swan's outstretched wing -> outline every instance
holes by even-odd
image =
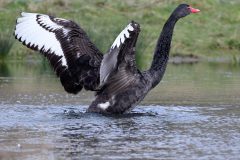
[[[114,94],[124,90],[126,88],[133,82],[136,80],[135,75],[138,71],[136,66],[135,57],[135,47],[136,43],[140,30],[140,25],[137,23],[132,21],[119,35],[114,42],[110,49],[108,53],[104,55],[103,61],[102,61],[100,69],[100,86],[102,86],[105,90],[107,86],[107,92],[113,93]]]
[[[103,55],[95,46],[89,39],[87,35],[82,28],[72,21],[64,19],[54,17],[42,14],[34,13],[25,13],[21,13],[21,17],[17,19],[15,31],[15,38],[19,40],[23,44],[29,48],[39,51],[48,59],[51,65],[60,79],[66,91],[72,93],[76,93],[80,91],[83,87],[88,90],[95,90],[99,83],[99,70]]]

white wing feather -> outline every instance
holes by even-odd
[[[104,84],[107,80],[111,72],[116,68],[117,62],[117,58],[119,53],[119,49],[120,45],[124,43],[126,39],[130,37],[130,35],[129,31],[134,31],[134,28],[133,28],[131,23],[125,27],[117,37],[113,43],[108,53],[106,54],[105,54],[100,67],[100,86],[104,85]]]
[[[62,26],[59,25],[53,22],[48,15],[39,14],[35,13],[27,13],[23,12],[22,14],[21,12],[21,17],[17,19],[17,23],[15,31],[15,35],[17,39],[21,40],[23,42],[25,41],[26,44],[30,44],[30,46],[38,46],[38,50],[49,51],[50,51],[50,54],[54,54],[60,56],[62,56],[61,60],[63,66],[67,66],[66,58],[64,56],[63,50],[62,50],[60,42],[58,40],[55,35],[54,30],[63,29],[63,31],[66,35],[68,32],[68,30]],[[44,26],[45,28],[41,27]],[[37,20],[38,17],[38,22]]]
[[[128,24],[128,26],[123,30],[122,31],[115,40],[111,47],[111,49],[115,49],[113,48],[118,47],[123,43],[124,43],[125,39],[125,35],[127,39],[128,37],[129,39],[129,31],[133,31],[135,29],[130,25],[132,24]]]

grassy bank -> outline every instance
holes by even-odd
[[[124,0],[120,1],[108,0],[96,0],[92,1],[78,0],[74,0],[66,2],[63,0],[24,0],[6,1],[0,0],[0,34],[7,34],[6,30],[13,30],[16,17],[18,16],[21,11],[36,12],[49,14],[68,19],[72,19],[81,25],[87,32],[90,36],[93,42],[104,52],[106,52],[116,37],[125,25],[131,20],[135,20],[141,24],[141,34],[138,41],[137,52],[138,50],[137,58],[139,63],[143,66],[148,66],[151,60],[153,51],[158,37],[162,27],[171,12],[182,1],[178,0]],[[195,7],[200,9],[202,12],[198,14],[189,16],[178,23],[175,29],[172,46],[171,55],[194,55],[206,60],[220,61],[221,60],[231,60],[234,62],[239,62],[240,44],[240,30],[239,26],[240,20],[240,1],[236,0],[204,0],[200,1],[190,0],[185,0],[185,2],[190,4]],[[9,52],[8,58],[15,59],[24,59],[31,51],[20,45],[16,41]]]

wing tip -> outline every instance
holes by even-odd
[[[20,12],[20,16],[23,17],[25,17],[29,15],[29,13],[27,12]]]
[[[13,35],[15,38],[15,39],[19,40],[17,36],[19,35],[15,33],[17,32],[14,32]]]
[[[33,16],[37,14],[37,13],[26,12],[22,11],[21,13],[20,11],[20,14],[22,17]]]
[[[24,16],[25,13],[27,13],[23,11],[19,13],[21,14],[19,15]]]

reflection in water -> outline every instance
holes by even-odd
[[[240,99],[239,95],[240,87],[239,81],[240,77],[240,66],[235,66],[228,64],[202,63],[197,64],[173,65],[169,64],[166,73],[161,83],[147,95],[142,104],[181,105],[210,105],[214,104],[225,105],[231,104],[236,105],[240,104]],[[63,104],[70,105],[89,104],[93,99],[94,93],[88,92],[81,92],[77,95],[66,94],[58,79],[51,70],[44,68],[47,66],[32,63],[28,64],[19,63],[21,64],[13,64],[9,63],[7,67],[11,77],[0,77],[0,102],[10,104],[8,103],[16,104],[14,103],[29,104],[38,104],[36,105],[45,104],[47,105],[52,104]],[[6,81],[9,83],[2,83]]]
[[[1,62],[0,60],[0,77],[11,77],[10,70],[9,72],[8,66],[5,62]],[[1,84],[1,80],[0,82]]]
[[[158,104],[161,102],[161,104],[167,104],[190,105],[188,104],[198,105],[209,104],[207,105],[216,104],[222,105],[225,104],[240,104],[240,95],[239,97],[240,86],[239,82],[240,76],[240,66],[233,66],[228,64],[202,63],[192,65],[169,65],[165,76],[162,82],[159,86],[155,89],[146,97],[145,101]]]
[[[239,159],[240,147],[239,143],[240,139],[240,98],[239,94],[240,88],[239,82],[240,76],[240,66],[233,66],[225,64],[199,64],[192,65],[169,65],[165,76],[161,84],[148,95],[144,101],[142,106],[137,107],[132,113],[120,116],[104,116],[97,114],[85,113],[87,106],[93,99],[93,94],[88,92],[83,92],[77,95],[66,94],[63,89],[59,81],[51,71],[35,64],[17,64],[1,66],[0,81],[0,159],[14,159],[12,160],[30,159],[142,159]]]

